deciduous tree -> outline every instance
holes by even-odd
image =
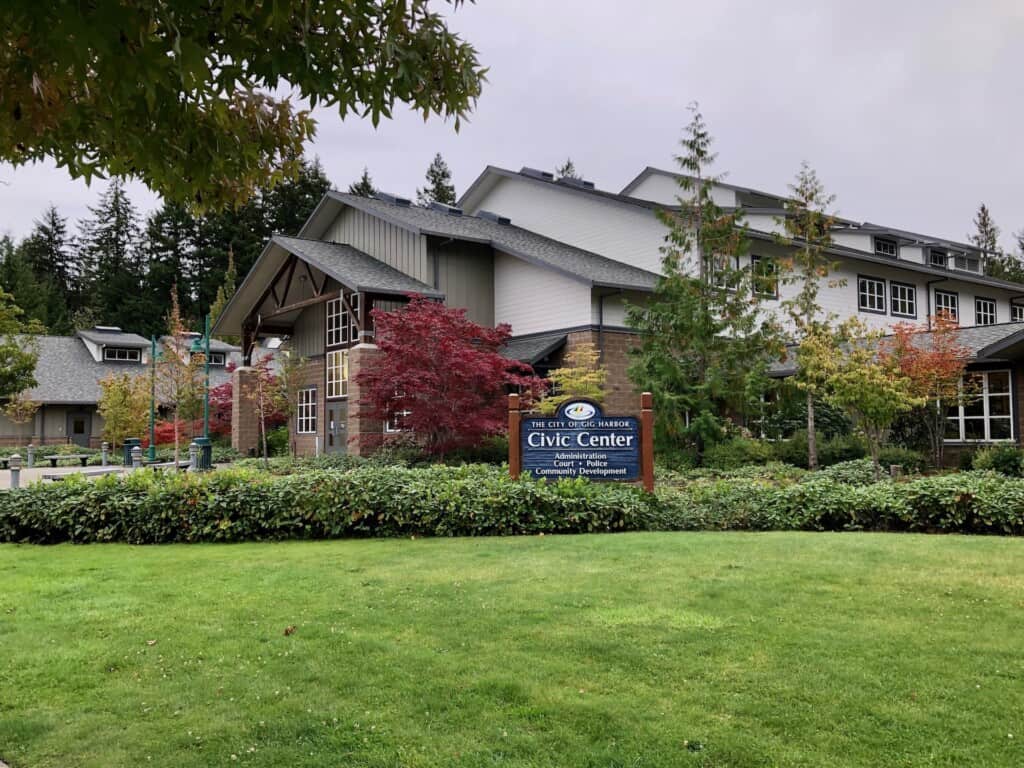
[[[475,103],[486,76],[474,48],[449,30],[445,15],[431,9],[428,0],[311,0],[302,4],[214,0],[198,4],[192,0],[96,0],[87,4],[7,0],[0,7],[0,161],[20,165],[49,157],[76,178],[104,175],[137,177],[167,201],[218,208],[243,202],[256,188],[295,173],[304,142],[313,136],[316,126],[308,109],[295,109],[293,99],[336,110],[342,118],[352,112],[378,123],[402,103],[423,114],[453,118],[456,130]]]
[[[563,366],[550,371],[547,378],[550,386],[548,393],[538,403],[538,410],[543,414],[553,414],[564,401],[575,398],[587,398],[603,404],[608,371],[600,362],[600,354],[593,343],[576,344],[566,353]]]
[[[148,425],[151,391],[149,377],[127,373],[106,375],[100,382],[101,393],[97,406],[97,411],[104,421],[103,438],[114,447],[123,445],[125,438],[142,435],[146,432]]]
[[[174,460],[178,461],[180,457],[180,424],[185,416],[192,415],[198,410],[203,388],[204,358],[203,354],[191,354],[190,349],[194,337],[189,331],[183,320],[178,303],[176,285],[171,290],[171,309],[167,317],[167,333],[164,338],[156,367],[155,387],[158,401],[170,411],[174,425]]]
[[[629,308],[627,321],[641,336],[629,374],[640,389],[653,391],[657,413],[656,438],[664,448],[677,448],[680,442],[690,442],[700,455],[705,444],[721,439],[725,431],[723,412],[746,413],[759,397],[769,361],[781,354],[777,323],[758,312],[757,290],[750,268],[743,262],[749,248],[741,211],[726,212],[715,203],[711,191],[716,178],[709,173],[714,160],[711,136],[698,109],[693,107],[694,116],[681,141],[678,209],[658,212],[668,231],[663,252],[662,271],[650,300],[644,305]]]
[[[46,331],[38,321],[25,319],[22,311],[14,302],[12,296],[0,289],[0,400],[6,401],[15,398],[36,385],[34,373],[38,359],[38,345],[34,336]]]
[[[357,405],[360,413],[385,423],[402,413],[402,425],[427,454],[442,455],[459,448],[476,446],[487,436],[505,433],[507,425],[507,389],[520,389],[528,406],[540,394],[544,385],[528,365],[502,357],[499,351],[512,335],[507,323],[491,329],[468,320],[465,309],[449,308],[440,303],[420,297],[413,297],[407,306],[389,312],[373,310],[375,337],[380,353],[356,375],[361,395]],[[380,436],[366,436],[371,448],[380,440]]]
[[[972,394],[968,385],[965,390],[964,375],[972,352],[958,341],[958,323],[944,313],[932,319],[931,329],[902,323],[896,326],[890,346],[902,373],[908,379],[912,395],[923,402],[919,409],[931,443],[933,463],[937,467],[942,467],[947,407],[960,403]]]

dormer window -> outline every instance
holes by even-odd
[[[876,255],[892,258],[897,258],[898,254],[898,246],[896,241],[890,238],[874,237],[874,250]]]
[[[948,267],[948,256],[947,252],[939,249],[930,249],[929,254],[929,266],[945,269]]]
[[[980,259],[965,253],[966,254],[956,254],[954,260],[956,269],[961,270],[975,272],[980,272]]]
[[[225,353],[221,352],[210,352],[209,359],[209,364],[212,366],[224,366],[226,361]]]
[[[105,347],[103,352],[105,361],[128,362],[135,362],[137,363],[141,361],[141,351],[137,349],[109,347]]]

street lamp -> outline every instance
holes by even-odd
[[[194,441],[200,445],[200,467],[209,470],[212,466],[212,453],[211,442],[209,438],[210,404],[209,400],[210,394],[210,317],[207,313],[204,323],[204,334],[202,338],[194,339],[190,347],[191,354],[204,354],[204,382],[203,437]]]
[[[148,458],[151,462],[155,461],[156,452],[155,441],[156,389],[157,340],[155,335],[151,335],[151,353],[150,357],[151,395],[149,427],[150,435],[148,450]]]

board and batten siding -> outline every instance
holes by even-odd
[[[416,279],[429,285],[433,285],[433,276],[425,237],[353,208],[345,207],[326,231],[324,239],[331,242],[350,245]]]
[[[325,354],[326,303],[318,303],[303,309],[294,324],[292,337],[289,345],[291,350],[300,357],[307,358]]]
[[[435,241],[429,244],[432,259],[435,255],[438,273],[437,288],[445,294],[447,306],[467,309],[468,319],[485,326],[493,326],[495,322],[494,284],[495,280],[493,251],[489,245],[461,242],[448,242],[443,245]]]
[[[495,324],[508,323],[514,336],[589,325],[591,321],[591,286],[557,272],[533,265],[499,251],[495,253],[494,269],[495,301]]]
[[[470,214],[484,209],[510,218],[512,224],[594,253],[655,272],[660,272],[662,255],[660,251],[667,230],[651,209],[610,200],[550,184],[523,179],[501,178]]]
[[[667,205],[678,206],[678,198],[684,193],[675,177],[659,173],[651,173],[627,194],[638,199],[657,202]],[[715,204],[721,207],[735,207],[737,203],[736,191],[719,185],[712,185],[711,196]]]

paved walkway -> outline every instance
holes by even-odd
[[[31,469],[25,468],[21,469],[20,482],[21,486],[25,486],[31,483],[42,479],[43,475],[58,474],[62,475],[79,473],[85,471],[99,469],[99,466],[82,467],[78,466],[73,467],[69,466],[65,466],[54,469],[48,465],[44,467],[37,466]],[[0,490],[10,488],[10,471],[0,469]],[[0,768],[4,768],[1,764]]]

